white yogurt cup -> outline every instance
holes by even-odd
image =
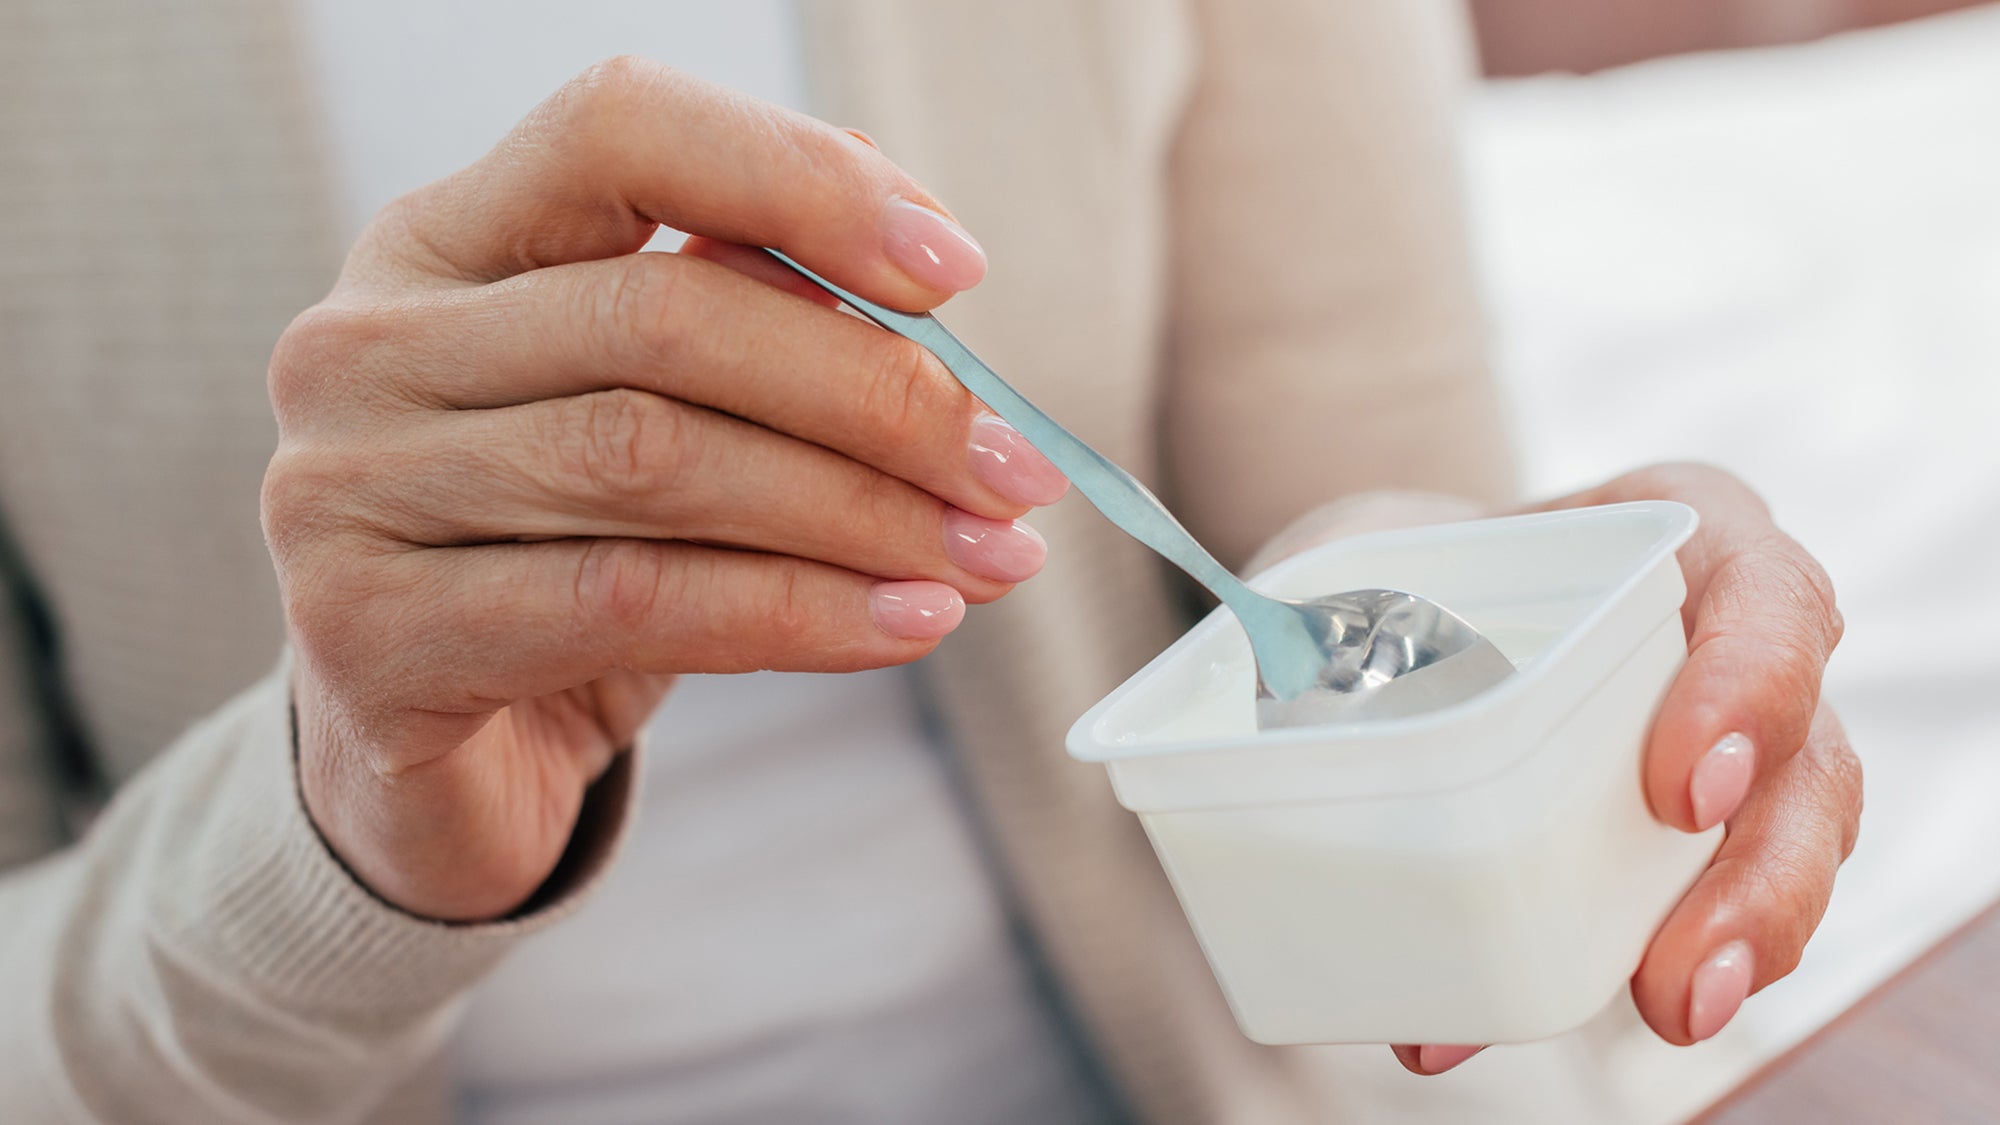
[[[1104,763],[1121,804],[1139,815],[1244,1034],[1260,1043],[1492,1043],[1539,1039],[1584,1023],[1625,985],[1657,926],[1715,852],[1722,830],[1690,836],[1654,821],[1641,788],[1643,744],[1659,701],[1685,657],[1682,577],[1673,552],[1694,532],[1696,513],[1679,503],[1645,502],[1378,533],[1335,542],[1280,563],[1252,585],[1291,598],[1377,586],[1428,596],[1466,618],[1516,663],[1519,673],[1488,692],[1442,711],[1394,720],[1259,732],[1254,719],[1254,670],[1246,639],[1228,611],[1220,608],[1078,720],[1067,738],[1072,757]]]

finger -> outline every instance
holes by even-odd
[[[450,412],[379,435],[376,443],[349,456],[369,466],[325,466],[326,475],[392,483],[396,491],[366,490],[360,497],[369,524],[416,546],[445,546],[575,537],[678,539],[812,559],[877,578],[945,581],[971,602],[989,602],[1040,570],[1047,546],[1025,523],[986,519],[952,507],[931,494],[833,451],[709,410],[638,391],[616,390],[492,410]],[[425,481],[422,490],[403,489],[406,480]]]
[[[1543,506],[1556,508],[1656,498],[1683,500],[1700,510],[1701,525],[1677,556],[1688,586],[1682,614],[1690,645],[1688,660],[1670,688],[1648,740],[1646,791],[1656,816],[1686,831],[1704,830],[1727,818],[1742,800],[1758,770],[1774,768],[1799,749],[1815,712],[1823,669],[1844,628],[1829,578],[1808,552],[1774,526],[1768,507],[1755,492],[1727,472],[1700,463],[1651,466]]]
[[[1396,1045],[1391,1048],[1398,1061],[1410,1072],[1422,1076],[1433,1076],[1453,1069],[1485,1049],[1484,1045],[1448,1045],[1426,1044],[1422,1045]]]
[[[613,261],[554,267],[497,284],[345,313],[329,313],[292,333],[292,345],[273,367],[273,397],[311,399],[306,411],[338,411],[394,394],[423,407],[486,408],[627,386],[712,408],[841,452],[987,518],[1008,519],[1060,497],[1068,485],[1051,464],[981,404],[927,350],[848,315],[803,302],[710,261],[648,252]],[[354,357],[342,395],[286,393],[289,383],[317,378],[311,356],[329,350]],[[294,430],[306,424],[289,408]]]
[[[842,304],[839,299],[758,248],[691,235],[676,252],[682,255],[711,261],[794,296],[800,297],[827,308],[837,308]]]
[[[1683,622],[1691,632],[1697,606],[1709,580],[1724,561],[1736,554],[1744,543],[1761,537],[1772,528],[1771,513],[1757,493],[1727,471],[1701,463],[1669,463],[1649,466],[1620,476],[1602,485],[1531,506],[1529,511],[1546,511],[1647,500],[1674,499],[1696,508],[1700,517],[1696,532],[1677,554],[1689,589],[1683,608]]]
[[[1633,996],[1648,1025],[1670,1042],[1682,1045],[1710,1037],[1731,1019],[1745,997],[1790,973],[1823,915],[1840,865],[1853,848],[1862,805],[1860,765],[1832,711],[1821,708],[1802,752],[1770,771],[1729,824],[1728,836],[1710,867],[1678,905],[1654,939],[1632,983]]]
[[[577,539],[541,543],[344,555],[341,570],[321,596],[294,604],[293,623],[303,657],[340,698],[363,701],[370,711],[347,720],[362,727],[360,745],[393,746],[398,757],[383,768],[402,769],[449,751],[475,732],[491,713],[515,700],[546,696],[622,671],[656,675],[774,670],[836,672],[899,665],[926,655],[963,618],[964,602],[952,588],[935,582],[882,582],[838,568],[797,558],[633,539]],[[362,649],[344,640],[363,633],[395,641]]]
[[[1718,551],[1712,569],[1696,573],[1701,591],[1695,598],[1688,659],[1667,693],[1649,739],[1647,770],[1649,798],[1660,819],[1685,829],[1703,830],[1729,817],[1745,797],[1756,771],[1776,769],[1802,745],[1817,707],[1823,671],[1842,631],[1830,581],[1817,562],[1788,536],[1765,524],[1760,535],[1746,531],[1730,551]]]
[[[639,250],[660,224],[723,241],[780,248],[844,287],[896,308],[925,309],[978,282],[985,270],[985,254],[928,193],[872,147],[831,126],[644,59],[621,57],[594,66],[539,106],[487,156],[463,171],[395,203],[363,240],[376,258],[469,281],[490,281],[553,264],[618,256]]]

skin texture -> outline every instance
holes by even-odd
[[[1063,488],[1053,470],[1016,457],[1001,468],[972,448],[986,411],[924,351],[832,309],[810,286],[739,243],[778,246],[843,285],[905,310],[930,309],[984,272],[984,255],[942,216],[942,207],[863,139],[644,61],[619,58],[594,68],[551,97],[480,163],[390,205],[363,234],[332,293],[282,335],[269,374],[282,439],[267,474],[262,507],[295,648],[302,794],[334,852],[379,896],[417,915],[448,920],[496,919],[519,907],[551,873],[574,830],[585,790],[625,747],[678,672],[869,669],[918,659],[975,603],[993,601],[1040,566],[1041,541],[1012,521]],[[678,254],[638,253],[661,222],[698,235]],[[936,261],[920,244],[943,237]]]

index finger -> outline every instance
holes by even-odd
[[[726,242],[777,247],[855,292],[898,308],[922,311],[977,283],[985,271],[985,254],[930,194],[872,147],[843,130],[647,60],[622,56],[596,65],[546,100],[487,155],[468,168],[393,203],[364,238],[365,257],[389,268],[481,284],[550,265],[620,256],[642,248],[660,224]]]

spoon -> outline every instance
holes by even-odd
[[[885,308],[838,287],[776,250],[772,256],[879,326],[926,348],[966,387],[1045,455],[1108,520],[1188,574],[1231,610],[1248,635],[1258,675],[1257,719],[1260,730],[1415,715],[1466,700],[1514,673],[1513,663],[1465,620],[1436,603],[1408,592],[1382,589],[1356,590],[1300,602],[1255,592],[1208,553],[1142,483],[1030,403],[929,314],[912,314]]]

